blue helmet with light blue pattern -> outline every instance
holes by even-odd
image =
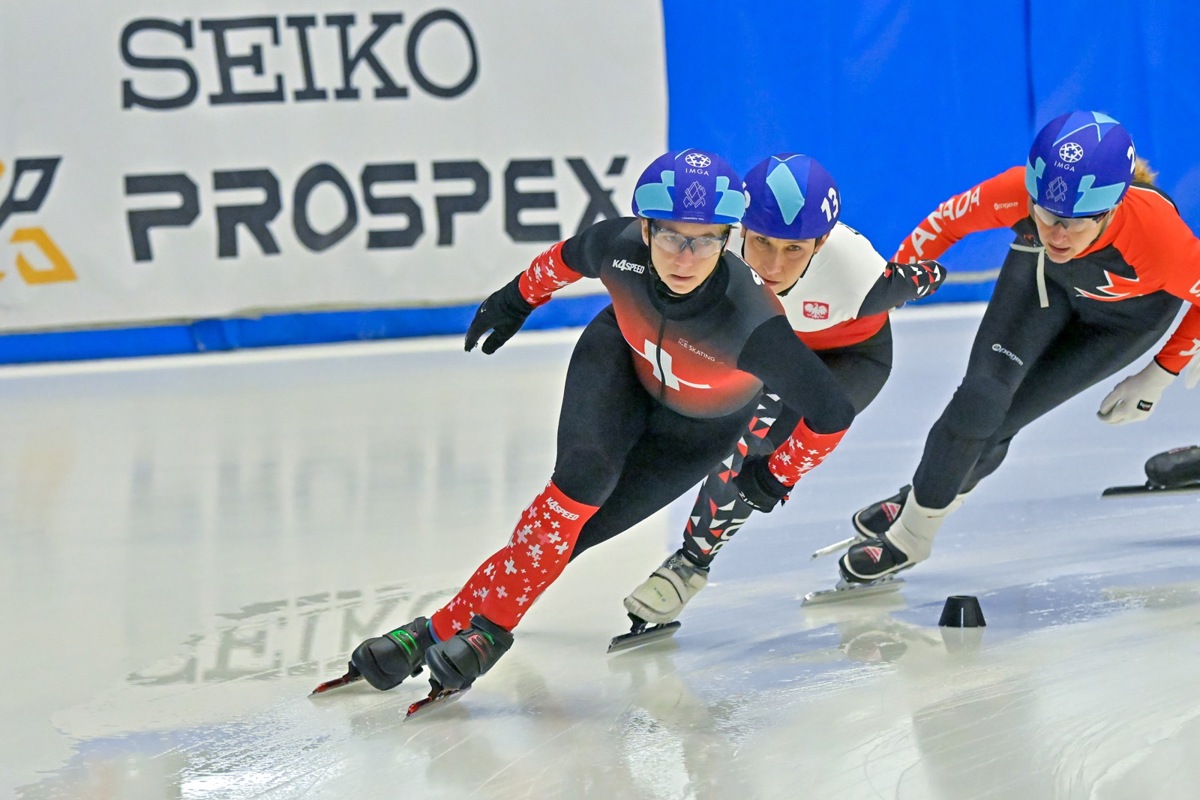
[[[645,218],[707,224],[734,225],[741,219],[746,205],[740,177],[724,159],[710,152],[693,149],[667,152],[654,160],[643,172],[636,183],[632,205],[634,215]]]
[[[754,166],[745,177],[744,186],[748,199],[748,206],[742,220],[743,228],[773,238],[792,240],[821,238],[837,224],[840,211],[840,193],[831,175],[821,164],[811,157],[800,154],[778,154],[770,157]]]
[[[1132,181],[1135,167],[1135,149],[1130,135],[1119,122],[1099,112],[1078,111],[1057,116],[1039,132],[1031,147],[1025,171],[1026,189],[1035,203],[1059,217],[1081,217],[1098,215],[1112,209],[1120,202]]]

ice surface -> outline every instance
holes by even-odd
[[[575,332],[523,333],[493,357],[464,353],[453,339],[0,370],[0,526],[5,688],[0,713],[0,795],[21,798],[595,797],[612,798],[1090,798],[1108,800],[1189,796],[1200,783],[1200,692],[1199,494],[1100,500],[1104,486],[1141,482],[1144,459],[1169,447],[1197,443],[1194,394],[1174,384],[1148,423],[1113,428],[1094,419],[1106,381],[1031,426],[1016,439],[1007,462],[945,525],[931,560],[910,571],[899,593],[801,609],[803,593],[835,583],[835,558],[808,559],[813,549],[850,535],[850,513],[908,482],[931,424],[959,382],[979,307],[905,309],[895,315],[896,361],[893,378],[830,459],[801,483],[786,506],[752,519],[716,560],[709,587],[691,603],[673,640],[606,656],[608,640],[628,627],[620,600],[675,547],[691,497],[576,561],[523,621],[513,651],[459,701],[407,722],[403,713],[428,687],[419,677],[386,694],[361,684],[311,699],[313,685],[340,674],[355,643],[437,607],[508,535],[517,516],[549,477],[561,384]],[[989,626],[971,631],[937,628],[943,600],[954,593],[978,596]]]

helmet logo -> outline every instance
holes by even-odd
[[[685,156],[685,161],[689,166],[703,169],[711,165],[711,159],[702,153],[693,152]]]
[[[698,182],[695,181],[686,188],[684,195],[684,206],[690,208],[699,208],[705,206],[706,202],[706,189]]]
[[[1082,146],[1075,142],[1067,142],[1062,145],[1058,151],[1059,158],[1066,163],[1071,164],[1076,163],[1081,160],[1084,154],[1084,150]]]
[[[1067,184],[1060,176],[1056,176],[1047,187],[1046,194],[1047,199],[1053,202],[1062,202],[1066,199],[1068,190]]]
[[[788,167],[781,163],[771,170],[765,180],[766,186],[770,189],[779,208],[781,217],[786,225],[792,225],[804,206],[805,200],[804,194],[796,177]]]

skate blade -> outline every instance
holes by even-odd
[[[319,694],[354,683],[363,679],[362,676],[351,663],[347,672],[339,678],[324,682],[313,689],[309,696],[313,696]]]
[[[862,535],[856,535],[814,551],[809,558],[814,559],[827,555],[845,550],[851,546],[865,539]]]
[[[682,624],[678,621],[673,621],[668,623],[648,625],[638,630],[632,630],[628,633],[616,636],[611,640],[606,653],[612,653],[637,647],[671,637]]]
[[[1155,485],[1148,482],[1140,485],[1118,486],[1108,487],[1102,491],[1102,497],[1132,496],[1148,494],[1164,494],[1187,493],[1200,491],[1200,482],[1193,482],[1168,486]]]
[[[405,719],[409,719],[419,714],[423,716],[435,707],[441,707],[458,698],[472,687],[469,684],[461,689],[446,689],[436,685],[432,685],[428,696],[411,704],[406,712]]]
[[[819,590],[807,593],[800,605],[814,605],[832,602],[837,602],[857,598],[863,598],[886,593],[898,590],[906,581],[902,578],[897,578],[893,574],[870,583],[849,583],[843,580],[839,582],[838,586],[832,589]]]

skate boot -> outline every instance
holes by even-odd
[[[649,623],[664,624],[671,622],[677,618],[689,600],[707,584],[709,568],[697,566],[681,548],[669,557],[650,575],[648,579],[624,599],[624,605],[630,615]]]
[[[885,532],[853,545],[839,561],[839,567],[843,577],[847,582],[864,583],[871,582],[925,560],[930,556],[934,539],[947,515],[959,507],[966,495],[961,493],[945,508],[929,508],[922,505],[910,491],[895,520]]]
[[[896,547],[884,535],[879,538],[869,537],[862,541],[851,546],[839,561],[839,569],[844,580],[850,583],[871,583],[913,565],[907,554]]]
[[[864,536],[871,538],[879,537],[886,532],[899,515],[902,507],[911,490],[911,485],[906,485],[900,489],[898,493],[886,499],[872,504],[860,510],[853,515],[852,522],[855,529]]]
[[[413,621],[382,636],[367,639],[356,648],[351,657],[351,663],[371,686],[380,690],[387,690],[396,686],[406,679],[419,673],[424,665],[426,652],[435,644],[426,617],[419,617]]]
[[[432,678],[446,689],[458,690],[471,685],[475,679],[487,672],[505,652],[511,648],[514,638],[511,633],[479,615],[474,615],[470,627],[459,631],[455,636],[445,641],[434,644],[425,654]]]

